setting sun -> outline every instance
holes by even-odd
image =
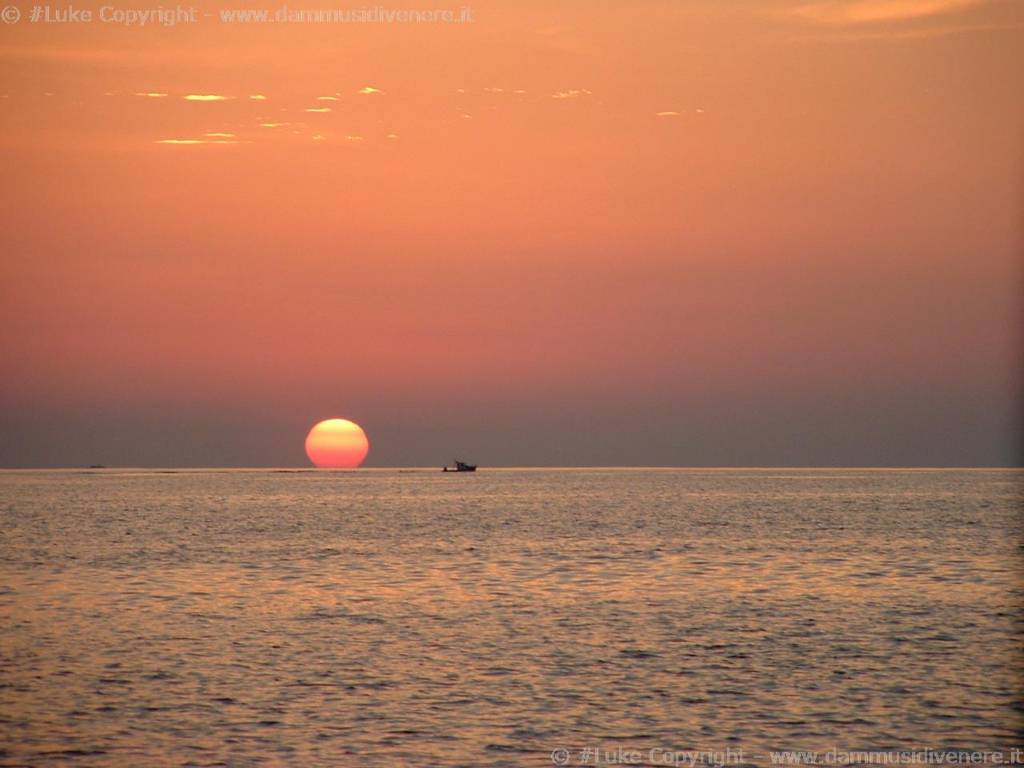
[[[312,463],[320,468],[355,468],[360,466],[369,451],[369,443],[365,433],[361,427],[353,422],[345,419],[335,418],[319,422],[308,433],[305,443],[305,450]]]

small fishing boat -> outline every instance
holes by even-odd
[[[444,466],[442,470],[444,472],[475,472],[477,468],[477,465],[466,463],[455,459],[453,467]]]

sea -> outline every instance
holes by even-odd
[[[0,471],[0,766],[298,766],[807,765],[1024,762],[1024,472],[1018,470],[712,469],[483,469],[470,475],[428,469]]]

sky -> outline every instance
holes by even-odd
[[[743,0],[476,2],[464,20],[266,21],[221,17],[238,6],[211,0],[172,24],[129,22],[128,4],[74,2],[92,21],[58,22],[18,0],[0,30],[0,467],[121,466],[307,466],[303,440],[313,423],[334,416],[359,422],[372,444],[365,466],[439,466],[456,456],[482,465],[839,466],[1018,466],[1022,455],[1022,212],[1024,208],[1024,4],[1017,0]],[[449,8],[461,20],[463,6],[401,3],[383,11]],[[309,9],[356,8],[310,0]],[[248,3],[273,15],[279,4]]]

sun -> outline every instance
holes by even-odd
[[[305,450],[312,463],[319,468],[355,468],[360,466],[369,451],[369,442],[363,429],[358,424],[345,419],[333,418],[319,422],[310,430],[305,441]]]

